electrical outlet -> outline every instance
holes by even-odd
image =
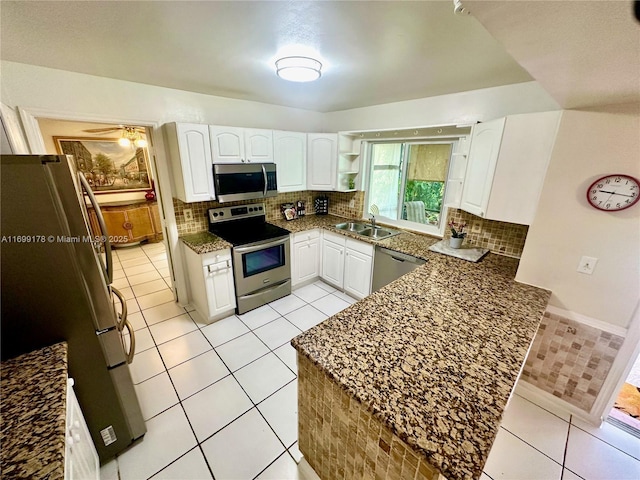
[[[184,209],[183,212],[184,217],[185,221],[190,222],[188,221],[193,221],[193,213],[192,209]]]
[[[583,256],[581,259],[577,269],[578,272],[591,275],[593,272],[597,263],[598,259],[593,257]]]
[[[471,232],[474,233],[480,233],[481,229],[481,223],[479,222],[473,222],[471,229]]]
[[[349,203],[349,208],[355,208],[355,199],[351,199]]]

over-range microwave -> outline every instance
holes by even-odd
[[[265,198],[277,196],[276,164],[272,163],[237,164],[214,164],[213,168],[214,184],[217,202],[226,202]]]

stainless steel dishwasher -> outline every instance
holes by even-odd
[[[426,261],[410,255],[397,252],[379,246],[375,246],[373,278],[372,283],[372,291],[376,291],[403,275],[426,263]]]

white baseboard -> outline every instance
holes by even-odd
[[[303,456],[298,465],[298,470],[303,480],[321,480],[320,478],[307,461]]]
[[[603,421],[600,417],[596,417],[565,401],[525,381],[521,378],[517,383],[514,393],[559,416],[564,417],[571,415],[575,416],[599,428]]]
[[[546,309],[549,313],[557,315],[598,329],[607,332],[615,334],[624,338],[627,334],[627,329],[623,327],[615,325],[571,311],[566,310],[550,305],[548,305]]]

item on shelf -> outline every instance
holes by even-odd
[[[349,177],[348,182],[348,188],[351,190],[355,189],[355,179],[353,177]]]
[[[319,196],[321,197],[316,197],[314,201],[315,211],[316,215],[327,215],[329,210],[329,200],[327,196]]]
[[[293,203],[284,203],[286,204],[281,204],[281,210],[285,219],[285,220],[289,221],[298,218],[298,215],[295,207]]]
[[[300,217],[305,215],[306,213],[306,209],[305,202],[303,201],[299,201],[298,200],[296,209],[297,211],[297,216]]]

